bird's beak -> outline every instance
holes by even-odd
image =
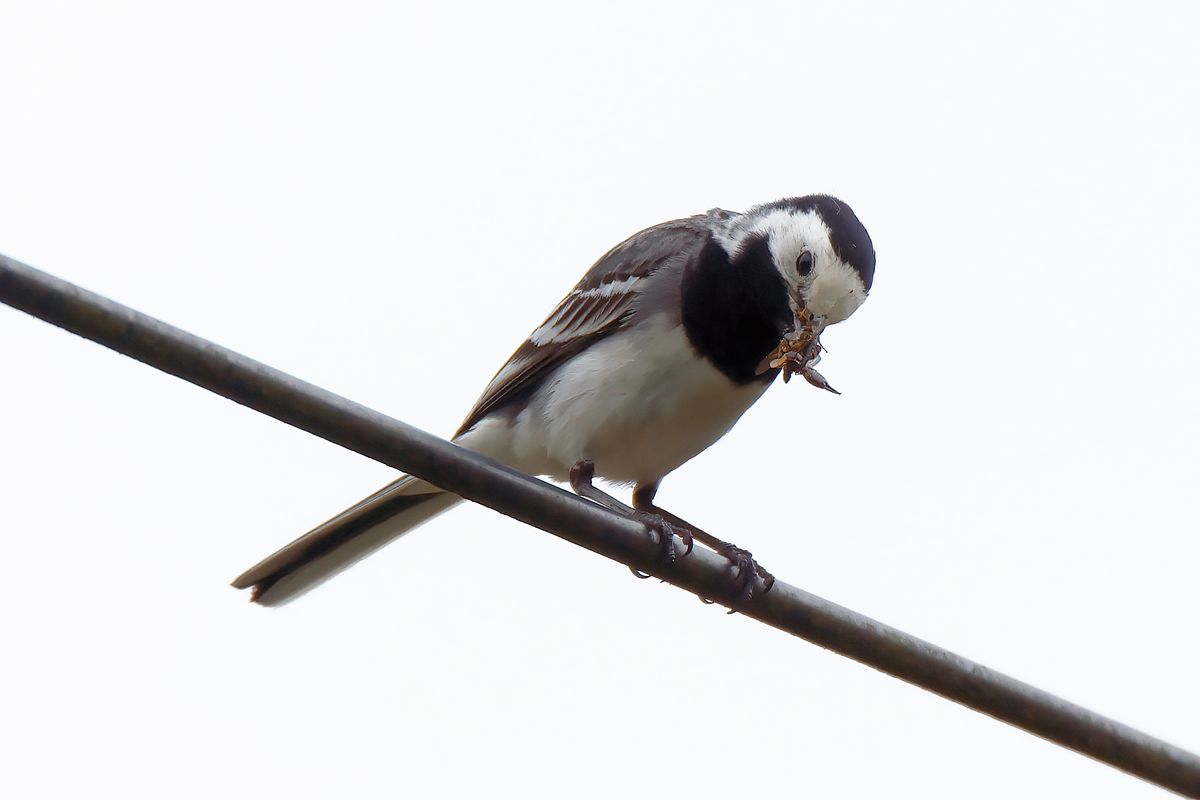
[[[807,328],[813,331],[814,335],[820,335],[826,326],[825,317],[815,315],[809,310],[806,296],[801,292],[797,291],[792,298],[792,306],[794,313],[794,319],[792,333],[798,332],[801,328]]]
[[[797,306],[798,310],[793,323],[793,332],[798,332],[802,329],[810,332],[812,336],[819,337],[826,327],[826,317],[813,314],[806,305],[802,304]]]
[[[792,306],[794,317],[794,324],[793,331],[802,326],[803,318],[807,316],[807,302],[805,296],[797,290],[792,297]]]

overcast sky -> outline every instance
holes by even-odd
[[[881,4],[742,3],[519,5],[53,3],[0,1],[0,251],[436,433],[450,434],[498,366],[597,257],[631,232],[669,218],[820,191],[849,201],[873,235],[879,257],[874,292],[854,318],[828,332],[822,370],[843,396],[777,384],[725,439],[666,480],[661,503],[751,550],[781,578],[1192,750],[1200,749],[1197,616],[1200,294],[1200,59],[1194,4]],[[1,794],[13,797],[642,797],[1163,797],[1142,782],[691,596],[479,507],[458,508],[288,608],[264,611],[226,584],[248,565],[392,478],[391,470],[0,306],[0,482]]]

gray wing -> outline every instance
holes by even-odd
[[[531,395],[559,365],[606,336],[625,327],[638,306],[649,278],[664,269],[680,269],[699,254],[712,236],[710,227],[715,218],[712,211],[708,215],[673,221],[641,231],[615,247],[597,261],[577,284],[510,358],[493,378],[460,428],[456,436],[468,430],[493,411]]]

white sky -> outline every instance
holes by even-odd
[[[779,577],[1190,749],[1200,749],[1196,507],[1200,178],[1195,4],[942,5],[897,4],[455,5],[84,4],[0,1],[0,251],[432,431],[450,433],[491,374],[596,257],[631,232],[668,218],[823,190],[850,202],[873,234],[879,257],[875,291],[856,317],[827,334],[823,369],[841,398],[796,383],[775,386],[726,439],[666,481],[662,504],[753,550]],[[8,309],[0,307],[0,526],[4,527],[0,612],[0,795],[15,797],[746,797],[1160,797],[1156,788],[651,580],[481,508],[459,508],[284,611],[259,610],[225,584],[246,566],[390,479],[392,471]]]

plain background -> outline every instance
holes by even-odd
[[[844,395],[776,385],[727,438],[667,480],[662,503],[747,547],[784,579],[1192,750],[1200,749],[1196,504],[1200,261],[1199,54],[1194,4],[888,4],[724,3],[571,5],[18,3],[0,1],[0,251],[434,432],[450,433],[489,377],[594,259],[629,233],[668,218],[821,190],[848,200],[872,232],[879,256],[876,288],[856,317],[828,333],[822,371]],[[651,580],[481,508],[459,508],[296,604],[272,613],[226,585],[249,564],[390,479],[391,471],[20,314],[0,307],[1,525],[0,795],[19,797],[691,796],[1158,797],[1156,788]]]

